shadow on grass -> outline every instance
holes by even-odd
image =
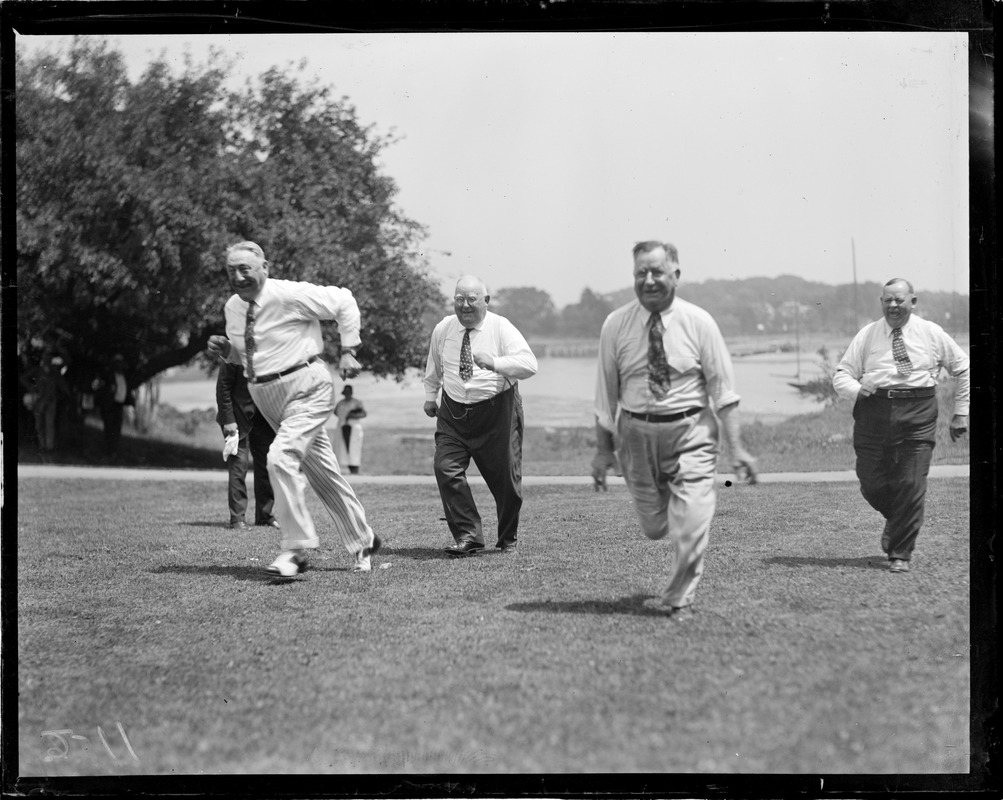
[[[450,556],[444,552],[446,546],[429,548],[428,547],[414,548],[398,548],[384,544],[379,554],[384,557],[393,556],[418,560],[463,560],[463,559]],[[473,558],[484,557],[480,555],[469,556],[466,558]]]
[[[887,569],[887,559],[883,556],[868,556],[853,558],[840,557],[836,558],[829,557],[787,556],[779,556],[764,559],[765,563],[793,567],[825,567],[836,568]]]
[[[572,601],[555,601],[551,600],[510,604],[504,608],[513,611],[605,615],[617,614],[658,616],[657,612],[645,609],[642,603],[655,595],[640,594],[613,600],[594,600],[588,599]]]
[[[161,566],[148,571],[153,574],[175,574],[193,576],[218,577],[230,577],[236,580],[259,583],[264,582],[270,582],[274,579],[265,573],[263,567],[251,566],[232,566],[181,564]]]
[[[176,524],[183,526],[213,528],[221,528],[230,529],[229,523],[225,521],[180,521]],[[246,530],[255,527],[267,527],[265,526],[255,526],[248,524]],[[234,529],[235,533],[239,533],[239,529]]]
[[[174,469],[195,469],[218,470],[225,475],[225,468],[218,451],[179,442],[167,441],[148,436],[143,436],[128,428],[123,431],[118,453],[114,456],[106,456],[103,435],[100,426],[90,421],[65,438],[56,451],[48,453],[39,452],[36,442],[27,440],[18,442],[18,464],[91,465],[95,466],[154,467]]]

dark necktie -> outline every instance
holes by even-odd
[[[472,378],[473,370],[473,364],[470,343],[470,329],[465,329],[461,348],[459,372],[461,378],[464,382],[468,381]]]
[[[893,336],[892,341],[892,350],[898,373],[906,377],[911,374],[913,367],[908,355],[902,336],[902,331],[900,327],[895,327],[892,332]]]
[[[246,376],[248,380],[253,382],[255,375],[253,363],[253,358],[256,348],[254,337],[254,326],[256,311],[256,305],[254,301],[250,301],[247,308],[244,337],[246,357]]]
[[[656,398],[663,399],[667,396],[670,386],[669,368],[664,348],[663,337],[664,331],[661,316],[658,312],[653,312],[650,319],[648,357],[648,387]]]

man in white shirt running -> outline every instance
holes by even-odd
[[[353,571],[370,572],[372,556],[382,545],[366,521],[365,512],[351,485],[342,475],[325,426],[333,410],[334,384],[326,363],[319,359],[324,347],[319,320],[336,320],[341,340],[340,372],[343,379],[357,375],[361,366],[354,356],[360,341],[360,312],[350,289],[269,278],[269,264],[257,243],[244,241],[227,248],[227,274],[235,293],[225,305],[226,336],[210,336],[207,348],[209,355],[243,365],[252,399],[276,432],[267,457],[268,470],[275,493],[274,515],[281,527],[281,553],[266,571],[277,578],[291,578],[308,568],[307,551],[319,548],[319,539],[306,503],[305,491],[308,481],[327,509],[344,546],[354,557]]]
[[[928,473],[936,438],[938,407],[936,392],[937,381],[941,368],[957,378],[952,419],[948,427],[953,442],[967,431],[970,388],[969,357],[940,326],[912,314],[917,301],[911,282],[897,277],[885,283],[880,299],[884,318],[866,325],[852,340],[833,376],[833,386],[840,397],[853,401],[855,468],[865,500],[887,520],[880,540],[892,573],[907,573],[924,516]]]
[[[448,526],[455,542],[445,552],[454,557],[472,556],[485,547],[481,521],[465,473],[472,458],[496,501],[498,520],[497,550],[505,554],[517,553],[519,516],[522,504],[522,470],[523,410],[517,382],[537,373],[537,360],[523,336],[509,320],[487,310],[490,299],[483,281],[473,276],[463,276],[456,285],[454,300],[455,314],[445,317],[432,331],[424,381],[426,399],[423,408],[427,416],[436,418],[434,469]]]
[[[614,450],[618,442],[620,465],[645,537],[656,541],[668,537],[672,544],[671,571],[663,596],[646,600],[645,607],[676,622],[690,618],[697,587],[701,579],[711,523],[716,509],[716,473],[721,428],[728,442],[736,472],[752,484],[756,481],[755,459],[742,446],[738,416],[739,395],[736,391],[731,360],[717,324],[706,310],[675,296],[680,274],[677,249],[669,243],[649,239],[633,246],[635,300],[611,312],[601,329],[595,403],[597,451],[592,464],[595,484],[604,485],[607,472],[615,463]]]

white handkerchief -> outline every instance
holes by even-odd
[[[239,447],[239,433],[235,433],[225,438],[222,454],[223,461],[226,462],[230,456],[236,455]]]

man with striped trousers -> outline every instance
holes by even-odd
[[[953,412],[948,428],[953,442],[967,431],[970,388],[970,358],[939,325],[912,314],[918,299],[910,282],[897,277],[885,283],[880,299],[884,318],[868,324],[854,337],[842,358],[833,377],[833,385],[839,396],[853,402],[853,442],[856,455],[856,470],[863,496],[886,520],[880,540],[892,573],[907,573],[924,516],[928,474],[935,444],[938,413],[936,387],[941,368],[957,378]]]
[[[281,554],[266,570],[272,577],[290,578],[308,569],[308,551],[319,547],[319,539],[306,504],[305,490],[308,482],[329,513],[342,543],[354,557],[353,571],[370,572],[372,556],[382,545],[366,521],[365,512],[351,485],[342,475],[325,427],[334,406],[334,385],[326,363],[319,359],[323,349],[320,320],[336,320],[341,340],[340,372],[343,379],[357,375],[361,366],[354,356],[360,341],[360,312],[350,289],[271,278],[262,249],[256,243],[244,241],[227,248],[227,274],[234,293],[224,306],[226,336],[210,336],[207,348],[208,354],[243,366],[253,401],[277,433],[266,458],[275,495],[274,514],[281,528]]]

